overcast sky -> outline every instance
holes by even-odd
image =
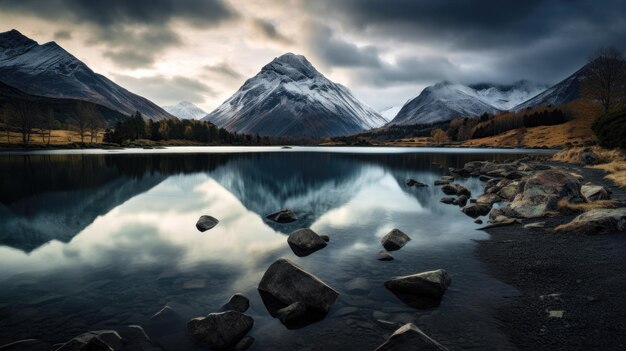
[[[626,45],[626,0],[507,1],[417,0],[137,0],[0,0],[0,31],[16,29],[40,43],[54,40],[97,72],[104,74],[119,84],[164,106],[186,99],[210,111],[235,92],[246,79],[256,74],[264,64],[286,52],[303,53],[326,77],[349,87],[358,98],[379,110],[398,105],[415,96],[426,86],[441,80],[469,83],[491,82],[505,84],[524,79],[543,84],[555,83],[578,69],[599,46],[614,45],[624,50]]]

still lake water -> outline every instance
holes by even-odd
[[[455,149],[363,148],[171,148],[163,150],[127,150],[47,151],[0,154],[0,345],[24,338],[40,338],[57,344],[86,331],[135,324],[142,325],[161,346],[170,350],[195,349],[182,330],[156,330],[149,318],[168,303],[187,319],[217,311],[233,293],[241,292],[252,300],[247,314],[255,319],[253,350],[373,350],[392,332],[375,321],[379,319],[401,323],[412,322],[450,349],[512,349],[492,312],[517,291],[487,275],[474,253],[475,241],[489,238],[458,207],[438,202],[445,195],[432,183],[450,167],[458,167],[469,161],[513,158],[547,151]],[[267,267],[279,257],[289,258],[339,291],[341,295],[324,320],[294,331],[286,328],[266,311],[256,288]],[[452,284],[439,307],[419,311],[404,304],[382,285],[390,277],[445,267],[452,276]],[[304,226],[331,237],[328,247],[301,259],[293,254],[286,242],[287,233]],[[393,253],[394,262],[377,261],[381,237],[396,226],[413,238],[404,248]],[[285,225],[269,223],[264,215],[287,206],[299,216],[299,221]],[[216,228],[201,234],[194,228],[199,215],[209,214],[221,220]],[[482,183],[476,178],[459,180],[477,196],[482,190]],[[403,183],[408,176],[431,185],[426,188],[409,188]]]

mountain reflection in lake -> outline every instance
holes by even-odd
[[[412,322],[449,348],[506,349],[510,347],[490,312],[501,302],[502,296],[516,293],[511,288],[487,276],[473,254],[473,240],[488,237],[458,207],[439,203],[443,193],[431,184],[450,167],[460,166],[468,160],[513,158],[513,154],[475,154],[461,150],[456,153],[397,152],[384,149],[355,150],[343,148],[342,152],[300,152],[296,149],[271,152],[76,154],[0,155],[0,345],[24,338],[37,338],[60,343],[85,331],[134,324],[144,325],[149,332],[150,316],[169,303],[178,307],[186,319],[215,311],[236,291],[252,299],[249,313],[255,320],[253,350],[317,350],[374,349],[391,332],[375,320],[380,319],[401,323]],[[325,320],[291,331],[268,314],[255,288],[266,268],[279,257],[288,257],[342,293]],[[384,288],[383,282],[393,276],[408,274],[443,267],[451,273],[453,282],[440,307],[420,311],[409,307]],[[286,234],[302,226],[332,237],[327,247],[307,257],[297,258],[287,246]],[[404,248],[394,253],[395,261],[383,262],[376,260],[381,237],[396,226],[413,238]],[[182,332],[178,335],[151,335],[166,349],[195,349]],[[287,225],[267,222],[264,215],[284,207],[292,209],[300,219]],[[218,226],[202,234],[195,229],[195,221],[205,213],[220,219]],[[403,183],[408,176],[432,185],[426,188],[408,188]],[[460,181],[478,195],[482,186],[476,177]]]

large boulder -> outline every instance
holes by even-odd
[[[392,291],[417,295],[421,295],[436,298],[441,298],[451,283],[451,279],[446,270],[442,269],[425,272],[405,276],[395,277],[385,283],[385,287]]]
[[[453,204],[457,201],[456,198],[452,197],[444,197],[440,199],[440,203],[441,202],[445,204]]]
[[[306,306],[303,302],[298,301],[278,310],[276,314],[280,321],[284,324],[288,324],[293,322],[301,318],[306,315],[307,311]]]
[[[289,234],[287,241],[292,250],[297,256],[302,257],[307,256],[314,252],[319,250],[327,246],[327,242],[321,237],[316,233],[310,229],[304,228],[295,231]]]
[[[266,216],[266,218],[275,222],[280,223],[289,223],[293,222],[297,220],[297,216],[290,210],[285,208],[273,213]]]
[[[219,313],[212,313],[204,317],[194,318],[187,323],[188,330],[193,339],[206,345],[215,350],[224,350],[235,346],[248,332],[253,326],[254,322],[251,317],[236,311],[228,311]]]
[[[499,195],[491,193],[487,193],[478,197],[476,203],[487,204],[491,207],[493,204],[502,201],[502,199]]]
[[[249,308],[249,299],[243,295],[238,293],[232,296],[226,304],[222,306],[221,311],[227,311],[231,310],[243,313]]]
[[[404,246],[407,242],[412,239],[406,234],[398,229],[394,229],[384,236],[380,241],[383,247],[388,251],[393,251],[398,250]]]
[[[546,171],[539,171],[523,179],[520,185],[522,192],[516,196],[508,207],[516,218],[533,218],[542,217],[557,210],[559,201],[563,199],[571,203],[575,203],[586,202],[581,192],[581,186],[579,181],[571,174],[557,170],[548,170]]]
[[[462,207],[462,212],[469,216],[473,218],[478,218],[476,217],[487,215],[490,211],[492,207],[493,206],[489,203],[484,203],[478,202],[469,205],[463,208]]]
[[[97,331],[93,331],[87,332],[75,337],[56,349],[56,351],[112,351],[122,350],[122,340],[120,335],[114,330],[99,330]]]
[[[220,221],[211,216],[207,215],[202,215],[199,219],[196,224],[196,228],[201,232],[203,232],[211,229],[216,226],[219,222]]]
[[[459,184],[447,184],[443,186],[442,186],[441,190],[447,195],[464,195],[468,197],[468,198],[471,197],[471,193],[468,189],[463,186]]]
[[[581,186],[581,193],[589,203],[590,202],[601,200],[606,200],[610,199],[610,194],[608,190],[601,186],[588,184]]]
[[[376,351],[396,351],[400,350],[405,351],[443,351],[447,350],[446,348],[428,336],[424,333],[412,323],[408,323],[398,329],[388,338],[386,342],[377,348]]]
[[[262,293],[268,294],[286,307],[296,302],[303,302],[308,310],[316,310],[326,314],[339,296],[339,293],[315,276],[307,272],[297,265],[286,259],[279,259],[272,264],[267,270],[259,283],[258,290]]]
[[[626,230],[626,208],[618,208],[616,209],[593,209],[578,216],[570,222],[559,226],[554,229],[558,232],[569,232],[589,234],[600,234],[618,232]]]

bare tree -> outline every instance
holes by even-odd
[[[602,107],[605,114],[623,106],[626,101],[626,61],[621,51],[614,47],[609,47],[600,49],[589,59],[588,72],[582,85],[581,90],[583,96],[591,101],[599,103]]]
[[[51,132],[55,125],[54,113],[54,109],[52,107],[48,107],[48,108],[45,113],[44,116],[41,129],[43,134],[43,142],[46,143],[45,137],[46,138],[47,136],[47,145],[50,145],[51,139]]]
[[[6,133],[6,141],[8,145],[10,142],[10,136],[11,120],[11,116],[14,112],[12,105],[8,104],[7,104],[3,107],[2,112],[1,116],[2,118],[2,123],[4,124],[4,128]]]
[[[36,103],[34,99],[30,97],[25,97],[25,98],[17,100],[13,102],[13,112],[10,116],[11,125],[12,125],[18,129],[22,136],[22,144],[29,144],[33,130],[38,121],[38,113]]]
[[[75,118],[70,122],[74,128],[79,134],[81,139],[81,143],[84,143],[84,139],[85,135],[89,128],[90,122],[97,114],[97,112],[94,107],[94,106],[86,102],[82,102],[78,105],[78,109]]]
[[[96,143],[98,142],[98,134],[104,127],[105,129],[105,124],[103,119],[101,115],[97,113],[97,110],[96,113],[92,114],[88,122],[88,125],[90,133],[90,142],[94,144],[94,138]]]

